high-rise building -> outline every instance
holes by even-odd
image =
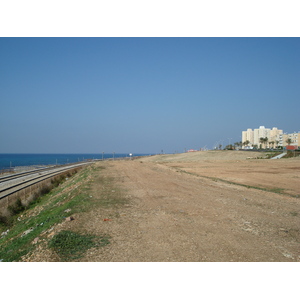
[[[254,129],[254,145],[259,145],[260,143],[260,139],[263,138],[268,138],[269,141],[270,135],[270,129],[268,128],[263,127],[265,126],[261,126],[257,129]]]
[[[300,140],[300,132],[296,133],[295,131],[294,133],[284,134],[282,134],[282,146],[285,147],[290,144],[292,146],[299,146]],[[286,142],[289,140],[290,140],[290,143]]]
[[[270,140],[275,142],[279,135],[282,134],[283,134],[283,130],[279,130],[279,129],[275,127],[274,126],[270,132]]]
[[[249,141],[249,144],[253,145],[254,143],[254,133],[252,129],[247,129],[247,131],[242,131],[242,142]]]
[[[251,129],[247,129],[247,131],[242,131],[242,138],[243,148],[247,148],[260,147],[265,148],[269,146],[270,144],[274,146],[280,146],[280,141],[282,141],[283,137],[279,137],[283,135],[283,131],[278,129],[279,128],[275,127],[271,128],[273,129],[265,128],[265,126],[261,126],[258,128],[253,130]],[[261,143],[261,138],[267,138],[267,142],[263,143]]]

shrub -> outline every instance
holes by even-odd
[[[109,243],[108,237],[103,237],[97,238],[96,236],[88,235],[81,235],[72,231],[64,230],[55,235],[49,243],[49,247],[51,248],[59,255],[61,259],[66,261],[69,260],[80,258],[85,251],[92,247],[99,246],[103,246]]]
[[[47,185],[45,186],[43,186],[40,190],[40,194],[41,196],[46,194],[50,192],[51,190],[51,186]]]
[[[25,210],[25,207],[22,202],[20,198],[18,198],[13,204],[8,206],[8,208],[9,212],[13,215],[17,214]]]
[[[3,224],[4,226],[8,226],[8,227],[12,225],[12,220],[11,216],[8,216],[0,215],[0,224]]]

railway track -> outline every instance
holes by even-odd
[[[73,169],[90,164],[90,162],[86,163],[77,163],[72,165],[57,167],[53,167],[36,170],[15,174],[3,177],[0,178],[0,200],[20,191],[35,184],[39,183],[45,180],[66,172]]]
[[[4,182],[9,181],[14,179],[23,177],[28,175],[31,174],[41,173],[41,172],[57,168],[59,167],[55,166],[53,167],[49,167],[37,169],[23,172],[9,175],[3,176],[0,177],[0,184]]]

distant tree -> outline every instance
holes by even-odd
[[[262,148],[262,144],[264,144],[264,139],[262,136],[259,140],[260,146],[260,150]]]
[[[290,138],[289,137],[286,141],[286,142],[289,146],[292,142],[292,139]]]
[[[227,145],[226,145],[224,149],[229,150],[233,150],[234,148],[235,147],[231,144]]]
[[[264,144],[264,148],[267,148],[268,140],[268,138],[266,137],[263,138],[262,136],[259,141],[260,143],[260,148],[262,148],[262,144]]]
[[[241,144],[245,147],[246,147],[251,143],[249,142],[251,141],[247,140]]]
[[[266,136],[264,139],[265,148],[268,148],[268,139]]]
[[[270,141],[269,143],[273,149],[275,142],[276,141]]]

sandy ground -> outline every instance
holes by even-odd
[[[169,261],[184,262],[253,261],[300,261],[300,204],[299,175],[300,159],[263,160],[253,159],[259,155],[255,153],[246,154],[235,151],[211,151],[211,153],[192,153],[169,156],[165,155],[128,161],[97,162],[106,167],[97,173],[92,184],[92,195],[96,200],[103,191],[100,177],[114,178],[114,183],[118,190],[111,190],[111,193],[120,193],[128,202],[117,207],[100,207],[90,212],[77,215],[75,221],[62,225],[67,229],[100,235],[104,233],[111,235],[111,243],[103,248],[94,248],[87,251],[85,256],[79,261],[152,262],[165,262]],[[272,189],[279,189],[287,195],[246,187],[217,180],[216,178],[225,179],[232,182]]]
[[[190,153],[175,155],[168,155],[144,158],[144,161],[152,161],[165,164],[196,175],[211,178],[217,178],[243,185],[247,185],[285,193],[300,197],[300,157],[285,159],[278,159],[274,160],[266,159],[255,159],[258,157],[264,157],[265,155],[258,152],[228,151],[208,151],[204,152]]]

